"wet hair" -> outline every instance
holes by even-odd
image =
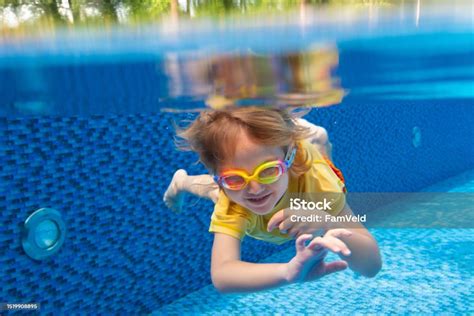
[[[292,144],[297,145],[297,151],[294,162],[289,171],[296,177],[306,172],[310,167],[310,160],[309,153],[297,142],[312,135],[311,129],[297,124],[296,119],[309,111],[293,112],[287,109],[278,109],[258,107],[241,107],[222,110],[206,110],[201,112],[197,118],[186,127],[182,128],[176,127],[177,131],[176,145],[179,149],[196,152],[199,156],[200,160],[212,174],[216,174],[219,166],[224,162],[234,156],[236,145],[242,132],[246,133],[251,140],[258,144],[270,146],[281,146],[285,153]]]

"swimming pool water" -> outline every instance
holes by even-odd
[[[343,171],[350,194],[413,192],[474,167],[473,91],[474,71],[472,24],[472,3],[465,8],[440,7],[441,17],[428,15],[424,4],[414,12],[402,8],[386,18],[372,9],[353,23],[338,12],[342,20],[336,21],[324,12],[286,18],[245,22],[181,24],[177,29],[156,25],[126,29],[105,29],[101,32],[60,30],[52,36],[12,38],[0,44],[0,207],[3,221],[0,227],[0,302],[39,302],[42,314],[145,314],[154,311],[159,314],[300,313],[411,311],[472,311],[472,300],[455,287],[472,293],[472,255],[467,252],[472,243],[472,229],[372,229],[380,243],[386,264],[377,279],[365,280],[347,271],[310,284],[302,284],[263,293],[222,297],[210,285],[209,268],[212,234],[207,233],[212,204],[191,201],[188,208],[178,215],[169,211],[161,200],[175,169],[186,167],[190,175],[206,172],[193,154],[174,151],[172,121],[192,118],[194,114],[161,112],[166,108],[190,109],[205,106],[204,102],[221,79],[195,70],[214,69],[208,65],[226,66],[230,62],[221,55],[236,55],[230,64],[239,66],[245,60],[256,63],[242,83],[256,74],[265,88],[272,85],[288,97],[313,85],[328,88],[322,95],[343,90],[348,93],[339,105],[315,109],[305,118],[327,129],[334,147],[334,163]],[[44,261],[34,261],[24,253],[20,242],[24,222],[36,209],[52,207],[61,213],[68,228],[64,245],[55,255]],[[293,250],[248,238],[242,248],[242,259],[253,262],[261,260],[276,261],[290,258]],[[431,190],[439,192],[462,191],[474,182],[471,172]],[[473,204],[468,202],[452,210],[459,212]]]
[[[381,228],[369,229],[379,244],[384,264],[382,269],[375,278],[370,279],[357,275],[349,270],[333,274],[312,282],[297,284],[252,294],[222,295],[216,292],[212,285],[190,294],[158,310],[154,311],[153,315],[192,314],[224,315],[235,314],[245,315],[254,314],[262,315],[285,314],[322,314],[339,315],[395,313],[435,313],[472,314],[474,310],[474,268],[474,228],[437,229]],[[474,192],[474,169],[429,187],[424,191],[449,192]],[[261,262],[288,262],[294,254],[294,248],[290,248],[267,258]],[[329,254],[327,261],[334,261],[337,256]],[[427,210],[412,210],[413,214]]]

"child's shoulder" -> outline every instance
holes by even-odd
[[[342,172],[337,168],[334,165],[328,157],[324,157],[313,144],[306,140],[302,140],[301,143],[301,147],[307,151],[310,167],[307,172],[300,176],[299,182],[304,184],[299,187],[303,189],[307,192],[343,192],[345,186]]]

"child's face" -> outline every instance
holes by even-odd
[[[259,215],[264,215],[269,213],[287,190],[289,178],[287,171],[275,182],[271,184],[262,184],[256,181],[251,181],[241,190],[231,190],[224,188],[228,197],[235,202]],[[245,132],[241,132],[234,157],[221,166],[219,171],[229,169],[238,169],[245,170],[248,174],[252,174],[255,169],[262,163],[279,159],[283,160],[285,155],[283,148],[276,146],[267,146],[256,143],[249,138]]]

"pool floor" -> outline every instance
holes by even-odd
[[[425,313],[474,314],[474,228],[468,228],[431,228],[427,229],[407,228],[375,228],[370,230],[379,243],[383,260],[383,268],[375,278],[370,279],[360,276],[349,270],[329,275],[318,280],[250,294],[220,295],[211,284],[153,312],[153,315],[194,314],[208,315],[253,314],[261,315],[318,314],[338,314]],[[434,185],[423,191],[452,192],[474,192],[474,169],[455,177]],[[290,260],[294,254],[294,246],[267,258],[262,262],[284,262]],[[326,261],[332,261],[338,258],[330,253]]]

